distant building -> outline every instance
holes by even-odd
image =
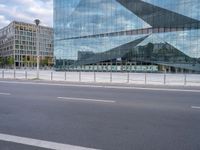
[[[56,63],[55,68],[59,70],[88,70],[89,66],[98,71],[113,71],[136,72],[135,67],[144,67],[143,71],[146,71],[148,67],[153,66],[158,67],[157,71],[162,72],[168,71],[171,72],[200,72],[200,9],[199,0],[67,0],[54,0],[54,43],[55,61]]]
[[[1,29],[0,30],[0,50],[1,66],[8,66],[8,65],[12,66],[21,67],[35,67],[36,65],[36,54],[37,50],[36,45],[37,45],[36,41],[36,25],[22,22],[13,21],[7,26]],[[53,64],[53,30],[52,28],[43,26],[39,26],[39,41],[40,61],[40,65],[43,66],[52,66]]]
[[[91,57],[95,55],[95,53],[91,51],[78,51],[78,60],[83,60]]]

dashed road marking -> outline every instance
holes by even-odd
[[[8,93],[0,93],[0,95],[4,95],[8,96],[12,94]]]
[[[192,109],[199,109],[200,111],[200,106],[191,106]]]
[[[56,98],[70,101],[82,101],[95,102],[108,103],[115,103],[116,101],[111,100],[107,100],[95,99],[91,99],[81,98],[67,97],[58,97]]]

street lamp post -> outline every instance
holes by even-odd
[[[40,60],[39,47],[39,28],[40,20],[39,19],[35,19],[34,21],[36,25],[36,43],[37,57],[37,79],[39,79],[39,66]]]

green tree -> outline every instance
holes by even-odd
[[[29,61],[31,63],[31,67],[34,67],[35,66],[37,62],[35,57],[34,56],[30,56]]]
[[[53,61],[53,57],[49,57],[48,60],[48,65],[52,67],[54,65]]]
[[[42,66],[48,66],[48,67],[52,65],[52,57],[47,57],[49,56],[45,57],[46,58],[42,59],[41,64],[42,62]]]
[[[7,59],[7,64],[11,67],[13,67],[14,63],[14,57],[13,56],[9,56]]]
[[[48,60],[49,62],[48,57],[45,57],[43,61],[44,66],[48,66]]]
[[[28,67],[27,66],[28,61],[26,56],[24,55],[22,59],[24,66],[24,67]]]
[[[4,66],[3,65],[3,57],[0,56],[0,67]]]

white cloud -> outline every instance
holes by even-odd
[[[6,6],[7,5],[1,4],[0,3],[0,8],[5,8]]]
[[[53,0],[10,0],[8,3],[6,0],[2,0],[0,3],[0,15],[1,13],[0,27],[2,27],[7,25],[13,20],[26,22],[31,23],[33,23],[33,20],[37,18],[41,20],[42,25],[51,26],[52,28],[53,24]]]
[[[1,28],[9,24],[11,22],[4,17],[6,16],[1,15],[0,16],[0,28]]]

